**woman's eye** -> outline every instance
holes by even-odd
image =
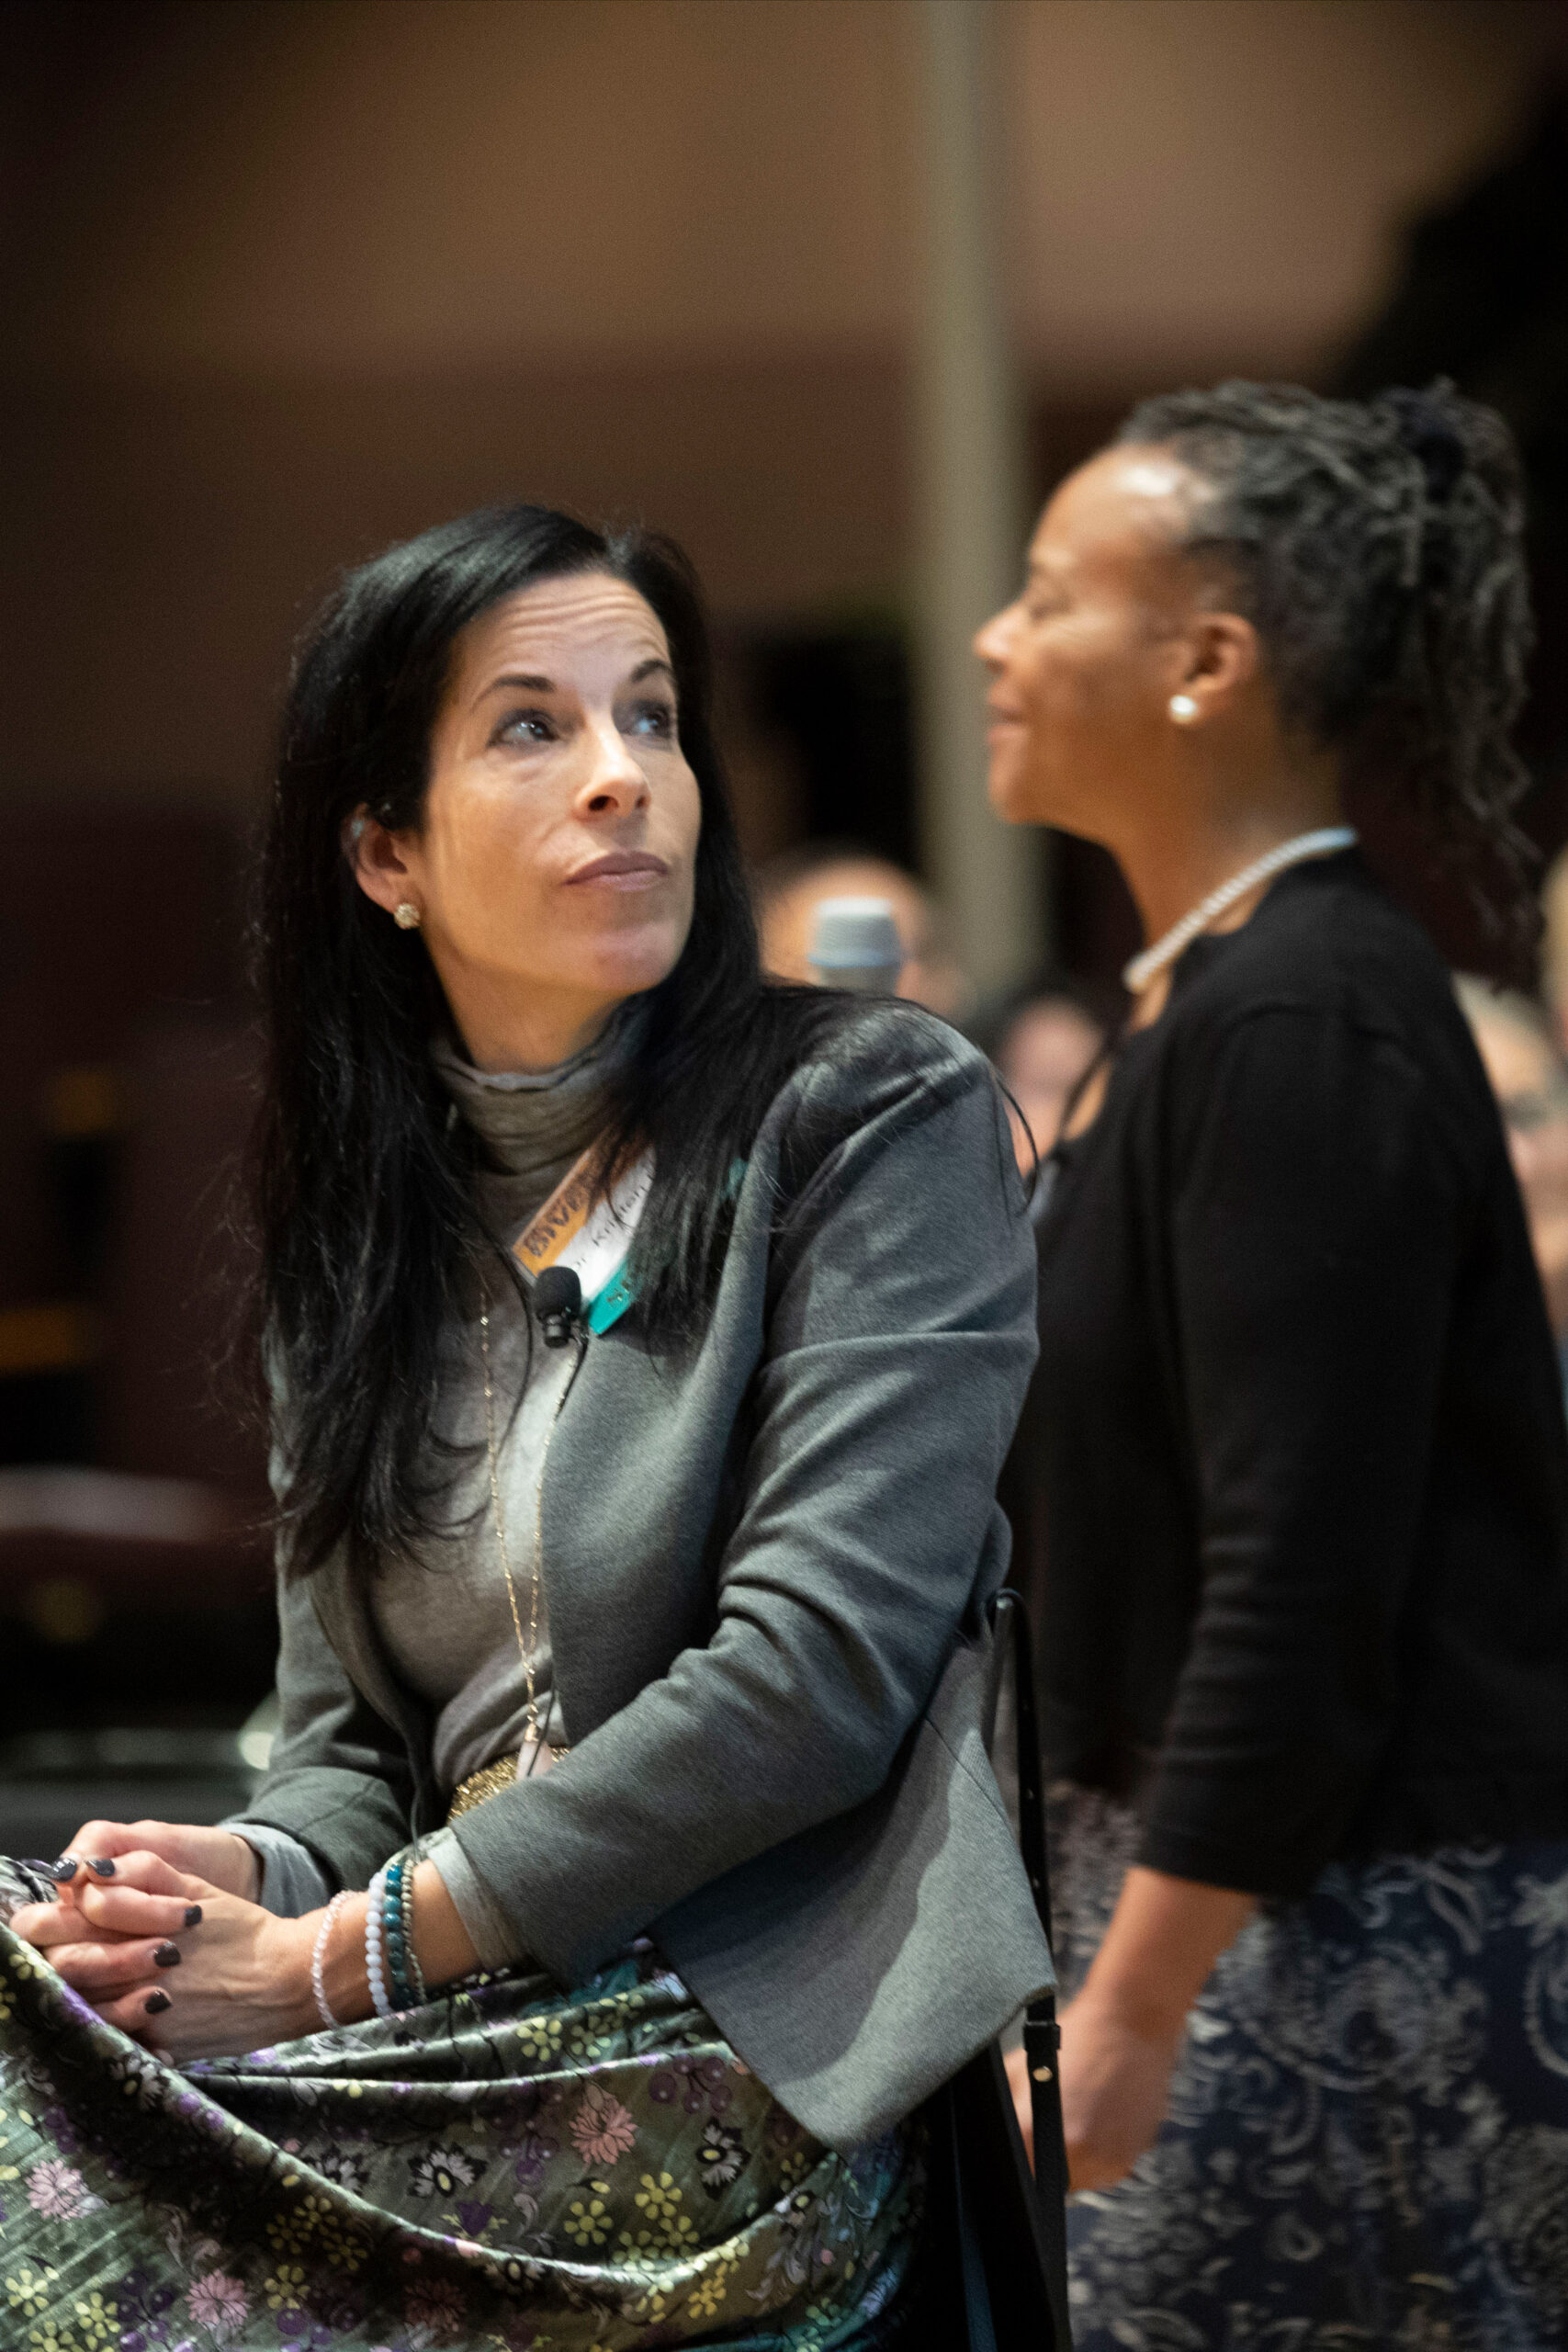
[[[556,733],[555,725],[548,714],[536,709],[512,713],[501,723],[495,738],[496,741],[533,744],[553,741]]]
[[[673,707],[669,702],[656,701],[638,704],[628,716],[626,731],[665,741],[672,740],[676,730],[676,715]]]

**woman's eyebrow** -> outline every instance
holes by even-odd
[[[505,690],[548,694],[557,692],[556,682],[544,674],[531,673],[504,673],[489,682],[475,698],[480,700],[492,694]],[[656,673],[662,673],[675,684],[671,663],[662,656],[650,656],[640,663],[629,674],[626,684],[635,684]]]

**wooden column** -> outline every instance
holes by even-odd
[[[915,154],[919,288],[914,398],[917,627],[915,642],[920,773],[919,827],[923,864],[934,888],[953,913],[963,962],[982,992],[1011,983],[1044,956],[1042,837],[1034,830],[1006,827],[991,814],[985,794],[984,679],[969,648],[976,628],[1014,592],[1030,521],[1020,401],[1008,338],[1000,253],[999,10],[991,0],[913,0],[918,57]]]

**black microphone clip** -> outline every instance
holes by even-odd
[[[534,1287],[534,1301],[546,1346],[556,1350],[569,1344],[575,1326],[581,1318],[582,1303],[581,1280],[576,1272],[569,1268],[551,1266],[539,1274]]]

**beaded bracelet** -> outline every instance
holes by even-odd
[[[310,1971],[310,1984],[318,2013],[325,2029],[335,2029],[343,2023],[333,2013],[327,2000],[324,1983],[324,1965],[326,1950],[333,1925],[339,1911],[351,1899],[348,1891],[340,1891],[333,1895],[326,1908],[315,1939]]]
[[[387,1954],[390,1997],[396,2010],[405,2011],[423,2002],[426,1989],[412,1942],[413,1859],[405,1853],[388,1864],[382,1907],[382,1936]]]
[[[396,1858],[385,1867],[381,1897],[381,1935],[386,1954],[389,1993],[393,2009],[400,2013],[415,2006],[416,1997],[408,1967],[408,1951],[404,1928],[402,1885],[405,1872],[402,1858]]]
[[[366,1920],[366,1964],[370,1996],[376,2016],[389,2019],[394,2013],[387,1992],[380,1946],[382,1931],[382,1907],[387,1873],[384,1869],[377,1872],[370,1884]]]
[[[414,1873],[418,1858],[417,1845],[413,1852],[404,1858],[400,1883],[400,1905],[405,1970],[412,1997],[411,2006],[423,2005],[427,1997],[427,1988],[415,1947],[413,1932],[414,1892]]]

